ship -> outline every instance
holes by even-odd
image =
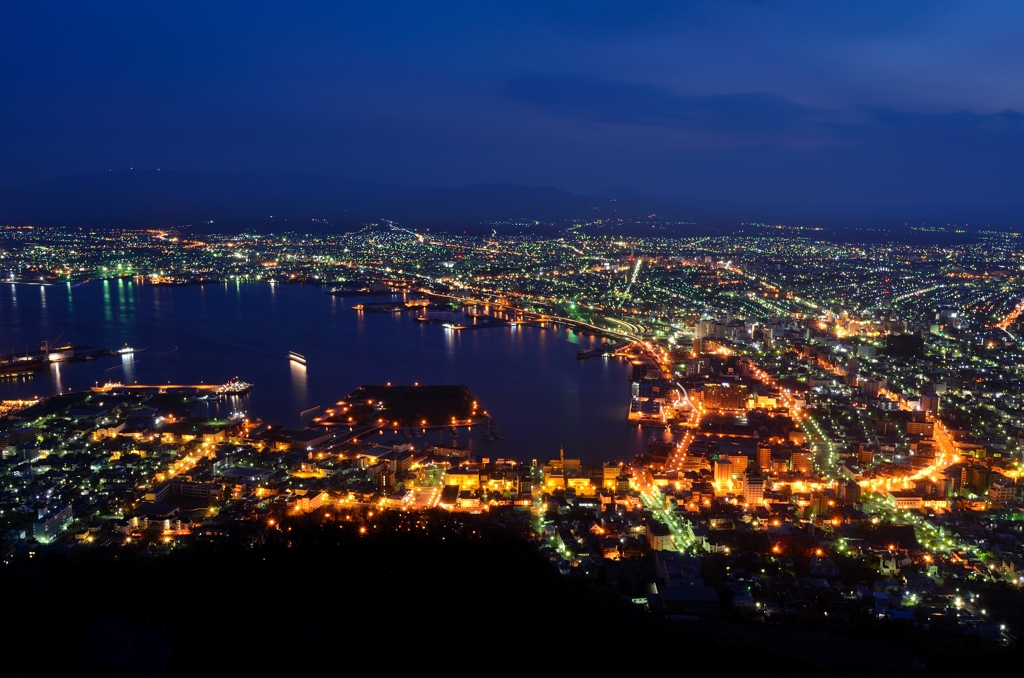
[[[243,395],[249,392],[252,388],[252,384],[241,380],[236,376],[224,384],[216,388],[214,392],[219,395],[226,396],[234,396]]]
[[[402,303],[377,303],[373,304],[358,304],[352,307],[355,310],[360,311],[384,313],[388,312],[392,313],[401,312],[407,310],[407,306]]]
[[[31,358],[27,359],[17,359],[4,363],[0,363],[0,376],[11,376],[31,373],[42,366],[44,361],[40,358]]]
[[[126,343],[123,348],[115,350],[111,350],[109,354],[116,356],[132,355],[136,353],[144,352],[150,350],[147,348],[143,348],[139,349],[131,347]]]

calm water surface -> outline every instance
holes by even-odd
[[[588,461],[625,460],[642,451],[651,432],[626,425],[630,364],[619,359],[576,360],[576,350],[593,339],[563,329],[495,328],[457,332],[416,322],[410,313],[364,313],[351,309],[356,303],[386,299],[332,297],[316,287],[237,284],[174,287],[143,285],[121,280],[90,282],[75,288],[0,285],[0,352],[36,350],[44,340],[114,349],[127,345],[150,350],[130,357],[51,365],[30,378],[0,379],[0,398],[15,398],[83,389],[110,381],[145,384],[223,382],[235,376],[256,385],[236,406],[267,421],[294,427],[308,422],[317,412],[302,414],[306,409],[333,404],[362,384],[403,383],[466,384],[509,437],[500,441],[473,440],[472,447],[479,455],[524,459],[553,457],[564,444],[567,455]],[[304,354],[308,362],[306,369],[288,361],[289,350]],[[429,315],[465,323],[463,314],[430,311]]]

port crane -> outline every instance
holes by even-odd
[[[56,336],[52,341],[44,340],[41,345],[41,350],[43,354],[43,360],[49,362],[49,357],[51,349],[54,348],[57,343],[62,336],[66,332],[62,332]]]

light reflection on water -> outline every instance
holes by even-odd
[[[110,381],[147,384],[223,382],[235,376],[256,385],[248,396],[208,406],[210,415],[223,416],[238,407],[269,422],[295,427],[310,419],[299,415],[310,407],[331,405],[364,383],[466,383],[508,437],[504,440],[482,441],[475,429],[472,436],[474,450],[482,456],[528,459],[557,457],[559,447],[587,461],[626,460],[643,450],[652,431],[626,425],[631,365],[620,359],[576,360],[576,350],[595,340],[568,330],[522,327],[455,331],[414,321],[412,313],[356,312],[351,306],[385,298],[331,297],[318,287],[237,283],[174,287],[122,281],[95,281],[69,289],[67,294],[18,294],[17,285],[0,285],[0,352],[32,350],[63,332],[60,342],[114,349],[127,345],[148,351],[43,369],[30,379],[0,379],[0,398],[48,395],[70,388],[79,390]],[[428,312],[431,316],[462,323],[469,321],[460,313]],[[294,350],[308,359],[305,368],[287,358]],[[388,443],[387,435],[374,440]]]

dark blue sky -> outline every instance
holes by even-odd
[[[61,175],[134,167],[269,174],[295,171],[427,185],[509,182],[587,192],[618,184],[674,196],[806,204],[1024,204],[1024,2],[602,2],[446,3],[268,3],[250,2],[6,3],[0,21],[0,183],[13,184]]]

